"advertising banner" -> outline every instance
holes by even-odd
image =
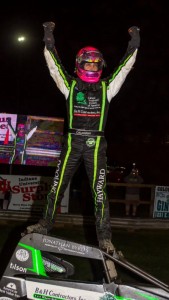
[[[47,195],[50,189],[52,182],[53,178],[49,177],[33,176],[29,176],[7,175],[0,175],[0,209],[7,210],[30,211],[39,212],[43,212],[44,208],[46,204]],[[61,205],[58,209],[58,212],[63,213],[68,213],[69,195],[69,190],[70,184],[66,190]]]
[[[61,149],[62,143],[64,123],[64,119],[60,118],[40,117],[39,116],[21,115],[4,113],[0,113],[0,163],[9,164],[33,165],[38,166],[56,166]]]
[[[158,218],[169,219],[169,186],[156,186],[155,191],[154,209],[153,216],[154,218]]]

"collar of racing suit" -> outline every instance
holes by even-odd
[[[88,83],[83,81],[79,78],[77,78],[76,81],[77,82],[76,87],[79,91],[97,91],[101,89],[102,87],[100,80],[98,83]]]

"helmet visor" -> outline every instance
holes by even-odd
[[[89,64],[92,63],[94,62],[82,61],[79,65],[80,68],[84,70],[86,70],[85,65],[87,63]],[[102,70],[103,66],[103,62],[99,61],[101,62],[95,62],[93,63],[97,65],[97,70],[95,71],[99,71]]]
[[[89,63],[98,63],[98,69],[101,70],[105,63],[102,55],[99,51],[87,51],[83,52],[77,59],[77,63],[81,66],[79,67],[82,67],[83,69],[84,63],[88,62]]]

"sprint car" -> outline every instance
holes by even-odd
[[[115,252],[111,255],[103,251],[96,247],[86,245],[48,235],[44,235],[36,233],[27,234],[20,239],[0,279],[0,300],[28,299],[57,300],[108,300],[112,299],[125,300],[131,300],[135,299],[142,300],[156,300],[169,299],[169,286],[127,261],[120,252]]]

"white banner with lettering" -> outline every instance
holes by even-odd
[[[46,204],[47,194],[49,193],[50,187],[52,183],[53,177],[31,176],[7,175],[0,175],[0,209],[7,210],[18,210],[27,211],[42,212]],[[66,190],[62,201],[60,209],[59,207],[59,212],[64,213],[68,213],[69,195],[69,190],[70,184]]]
[[[169,217],[169,186],[156,186],[155,191],[154,208],[153,217],[155,218],[159,218],[168,219]]]

